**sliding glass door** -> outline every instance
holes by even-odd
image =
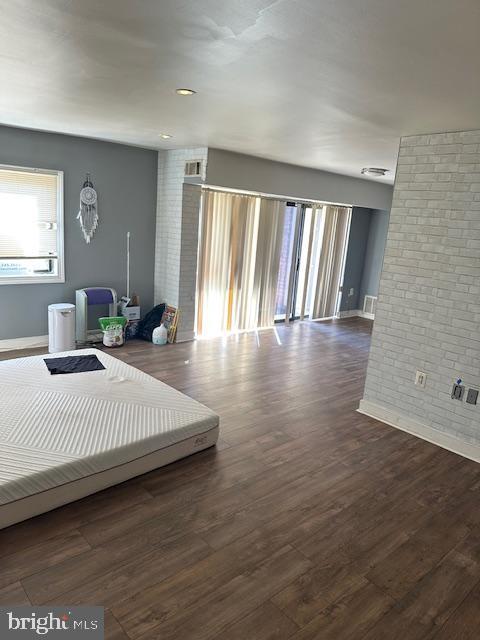
[[[302,217],[302,210],[301,206],[294,203],[287,202],[286,204],[279,269],[275,306],[275,321],[290,320],[292,312],[292,300],[293,296],[296,265],[298,254],[298,241]]]
[[[197,336],[212,336],[272,326],[274,322],[283,321],[287,323],[298,318],[321,319],[334,316],[337,312],[351,213],[349,208],[323,205],[286,202],[269,198],[206,189],[203,194],[201,218],[197,284]]]

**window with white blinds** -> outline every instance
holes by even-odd
[[[13,284],[37,282],[64,282],[63,249],[63,172],[0,165],[0,284]]]

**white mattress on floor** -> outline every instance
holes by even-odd
[[[77,480],[129,462],[192,437],[218,428],[219,417],[205,406],[144,373],[99,350],[85,349],[71,352],[22,358],[0,362],[0,506]],[[100,371],[59,375],[50,375],[43,358],[88,354],[95,353],[106,368]],[[159,369],[161,366],[161,352],[159,348]]]

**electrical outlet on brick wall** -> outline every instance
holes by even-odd
[[[466,402],[469,404],[476,405],[477,403],[479,391],[477,389],[471,388],[469,388],[467,393]]]
[[[425,388],[427,376],[428,375],[424,372],[416,370],[415,383],[415,385],[421,387],[421,388]]]
[[[463,398],[464,393],[465,389],[465,386],[461,384],[461,380],[458,380],[457,382],[453,384],[451,395],[451,399],[462,400]]]

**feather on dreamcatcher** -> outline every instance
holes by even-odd
[[[86,242],[88,244],[93,236],[98,225],[97,194],[90,179],[90,174],[87,173],[86,180],[83,184],[80,194],[80,208],[77,216]]]

